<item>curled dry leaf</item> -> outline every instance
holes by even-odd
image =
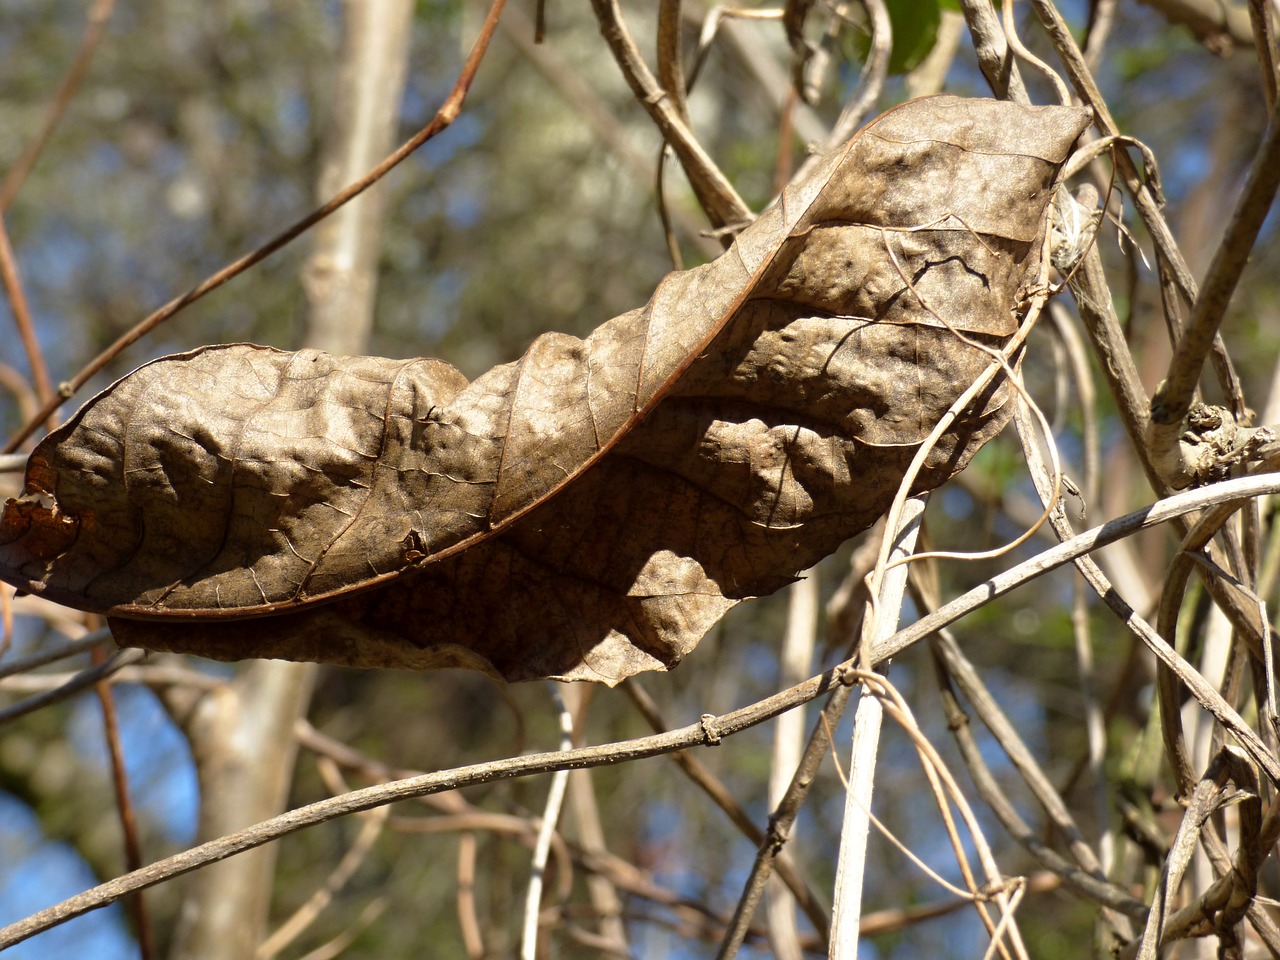
[[[1017,330],[1018,308],[1041,281],[1047,213],[1063,161],[1089,118],[1085,110],[941,97],[907,103],[867,126],[808,180],[792,188],[713,263],[666,277],[647,306],[606,322],[586,339],[544,334],[517,360],[470,382],[442,361],[338,357],[242,344],[210,347],[148,363],[92,400],[31,454],[23,497],[6,502],[0,527],[0,577],[25,590],[108,616],[121,643],[226,658],[274,657],[387,667],[473,666],[513,680],[547,676],[615,681],[677,663],[735,601],[775,591],[887,510],[918,444],[991,359],[938,321],[996,348]],[[932,488],[955,474],[1008,419],[1007,388],[996,383],[964,413],[929,457],[916,489]]]

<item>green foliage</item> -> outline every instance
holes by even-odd
[[[932,50],[936,42],[941,15],[941,0],[887,0],[886,5],[892,27],[893,37],[893,49],[889,64],[890,75],[906,73],[920,64]]]
[[[936,42],[938,29],[945,0],[885,0],[885,6],[889,17],[892,34],[892,46],[888,66],[889,75],[901,75],[917,67],[930,53]],[[847,48],[850,59],[865,60],[870,51],[870,36],[864,29],[847,33]]]

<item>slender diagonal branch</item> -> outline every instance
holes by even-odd
[[[8,442],[0,453],[12,453],[66,399],[70,397],[125,349],[188,306],[278,251],[382,178],[428,141],[450,126],[459,114],[496,27],[506,0],[494,0],[480,32],[452,90],[432,120],[361,179],[342,190],[325,203],[256,249],[228,265],[183,294],[165,304],[131,328],[59,388],[57,395],[40,409]]]
[[[1192,312],[1171,360],[1166,377],[1152,401],[1151,414],[1153,425],[1177,427],[1187,414],[1205,360],[1209,353],[1226,310],[1280,186],[1280,122],[1272,119],[1252,164],[1243,190],[1201,287]]]

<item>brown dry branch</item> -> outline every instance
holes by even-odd
[[[20,277],[5,218],[0,214],[0,282],[13,314],[13,318],[31,373],[31,379],[36,396],[41,403],[49,402],[54,394],[32,320],[30,308]],[[57,419],[51,414],[46,422],[47,428],[51,430],[57,426]]]
[[[1206,710],[1234,735],[1244,749],[1274,783],[1280,787],[1280,760],[1257,733],[1204,677],[1176,651],[1170,642],[1140,616],[1120,595],[1094,560],[1087,555],[1081,555],[1073,561],[1086,582],[1112,611],[1149,649],[1163,669],[1170,671],[1184,688],[1190,691]],[[1050,476],[1037,446],[1031,440],[1032,433],[1028,417],[1023,410],[1014,414],[1024,452],[1037,492],[1045,503],[1055,507],[1050,514],[1050,521],[1064,545],[1075,539],[1074,532],[1051,488]],[[1265,636],[1269,628],[1263,621],[1254,628]],[[1160,502],[1168,504],[1172,498]]]
[[[124,350],[185,308],[267,258],[302,235],[381,179],[420,147],[452,124],[459,114],[497,25],[505,0],[494,0],[470,54],[445,102],[430,122],[360,179],[346,187],[319,207],[259,247],[228,265],[185,293],[173,299],[137,323],[60,387],[57,396],[45,403],[10,439],[0,452],[7,453],[14,451],[61,405]]]
[[[1085,58],[1090,70],[1096,71],[1103,58],[1105,47],[1114,23],[1118,0],[1097,0],[1091,5],[1089,22],[1085,42]]]
[[[115,0],[96,0],[86,14],[86,24],[80,47],[72,63],[54,95],[38,132],[7,172],[0,186],[0,216],[8,212],[14,200],[60,122],[86,74],[107,27],[115,7]]]
[[[994,383],[960,411],[947,411],[1017,328],[1016,308],[1035,299],[1055,175],[1086,119],[1084,111],[942,97],[904,104],[865,129],[813,177],[790,190],[713,264],[667,277],[647,307],[618,317],[584,340],[544,334],[524,356],[470,383],[441,361],[387,361],[238,345],[206,348],[146,365],[88,405],[33,453],[24,497],[5,505],[0,572],[26,590],[109,613],[121,642],[232,659],[250,656],[403,667],[473,666],[513,679],[549,676],[617,681],[640,670],[672,666],[739,599],[774,591],[889,509],[908,465],[929,432],[940,433],[912,487],[928,490],[954,474],[1007,419],[1006,388]],[[218,620],[261,616],[252,633]]]
[[[1097,879],[1106,880],[1100,859],[1092,847],[1085,841],[1083,833],[1066,803],[983,681],[980,674],[948,630],[942,628],[931,640],[931,648],[936,664],[945,670],[947,688],[954,684],[969,703],[1000,746],[1045,812],[1056,830],[1064,839],[1078,867]],[[916,592],[927,611],[937,609],[936,598],[929,598],[925,592]]]
[[[960,7],[969,29],[979,66],[990,88],[997,97],[1021,103],[1030,102],[1016,63],[1010,51],[1006,37],[990,0],[961,0]]]
[[[99,703],[110,766],[113,790],[121,831],[126,871],[140,870],[144,862],[137,824],[137,818],[130,790],[120,732],[119,717],[113,692],[106,677],[93,686]],[[155,960],[157,954],[150,916],[144,895],[140,892],[125,899],[136,931],[141,960]],[[90,654],[94,664],[103,664],[107,655],[101,647],[95,647]]]
[[[1204,361],[1220,338],[1218,330],[1280,185],[1280,122],[1273,118],[1259,147],[1240,196],[1214,257],[1164,379],[1153,397],[1147,441],[1151,460],[1163,478],[1176,489],[1222,472],[1224,461],[1239,455],[1255,434],[1242,422],[1226,442],[1210,436],[1211,429],[1192,421],[1188,435],[1188,417]]]
[[[791,126],[802,141],[813,144],[827,140],[828,125],[811,106],[801,100],[788,81],[788,68],[781,55],[767,41],[767,33],[756,26],[765,22],[770,9],[734,8],[716,5],[702,19],[693,65],[688,72],[691,84],[706,61],[713,44],[720,38],[725,39],[723,46],[759,84],[759,94],[780,117],[785,112],[789,113]],[[938,93],[940,88],[927,92]]]
[[[305,827],[395,802],[500,779],[632,761],[698,745],[715,745],[724,738],[763,722],[840,684],[839,680],[823,674],[785,692],[723,716],[706,715],[696,723],[667,733],[613,744],[542,753],[478,764],[368,787],[294,809],[255,826],[213,840],[102,885],[0,930],[0,950],[50,927],[113,902],[120,897],[253,848]]]
[[[949,601],[937,610],[877,645],[871,656],[873,664],[896,655],[941,627],[947,625],[1031,579],[1144,529],[1185,517],[1208,507],[1234,499],[1270,496],[1280,491],[1280,475],[1262,474],[1225,481],[1164,498],[1146,507],[1083,532],[1060,544],[991,577],[981,585]],[[1191,690],[1211,712],[1222,709],[1221,698],[1200,686]],[[1130,610],[1121,617],[1140,636],[1144,629],[1154,631],[1142,621],[1129,619]],[[1245,732],[1249,728],[1236,718],[1235,723]]]
[[[1242,836],[1242,849],[1256,845],[1260,802],[1256,792],[1256,780],[1244,756],[1228,749],[1216,756],[1188,799],[1187,807],[1167,860],[1161,882],[1156,892],[1136,956],[1140,960],[1154,960],[1158,955],[1169,905],[1189,865],[1200,834],[1210,816],[1232,800],[1251,812],[1255,828],[1251,836]],[[1247,903],[1251,902],[1256,891],[1256,862],[1247,874],[1240,874],[1240,880],[1254,887],[1213,920],[1220,937],[1228,937],[1221,942],[1229,944],[1235,939],[1230,930],[1243,916]],[[1224,794],[1224,787],[1234,779],[1238,792],[1229,800]]]
[[[1252,44],[1249,17],[1244,4],[1230,0],[1141,0],[1147,5],[1157,10],[1171,22],[1186,26],[1208,49],[1219,54],[1230,54],[1236,47],[1247,48]]]
[[[1194,304],[1199,296],[1199,289],[1162,212],[1162,202],[1157,183],[1141,176],[1127,150],[1115,150],[1113,156],[1122,184],[1131,196],[1155,246],[1162,279],[1174,285],[1187,304]],[[1030,0],[1079,98],[1094,111],[1094,124],[1106,136],[1119,136],[1119,130],[1068,25],[1051,0]],[[1234,414],[1243,420],[1246,408],[1241,385],[1234,364],[1221,339],[1215,332],[1211,342],[1210,356],[1214,372]],[[1178,321],[1171,309],[1166,311],[1166,320],[1176,332]]]
[[[725,814],[751,843],[759,849],[767,842],[765,832],[756,824],[724,784],[696,757],[685,751],[677,751],[668,755],[691,782],[704,792]],[[827,939],[829,922],[825,906],[805,878],[785,853],[779,852],[774,865],[779,877],[806,915],[823,941]],[[665,733],[669,728],[659,713],[656,705],[635,679],[624,682],[621,687],[655,733]]]
[[[258,944],[254,952],[254,960],[272,960],[301,934],[328,906],[337,892],[346,885],[367,856],[386,825],[390,812],[390,806],[375,808],[362,816],[359,829],[342,857],[330,873],[307,901]]]
[[[735,229],[751,221],[753,213],[690,129],[682,108],[683,94],[670,95],[650,71],[627,27],[617,0],[591,0],[603,36],[636,99],[645,109],[679,160],[700,203],[714,227]]]
[[[712,745],[826,693],[850,690],[858,675],[846,673],[847,664],[755,703],[723,715],[704,715],[698,722],[667,733],[610,744],[527,755],[431,773],[356,790],[342,796],[299,807],[258,825],[198,846],[101,885],[0,930],[0,950],[132,893],[316,824],[390,803],[458,789],[474,784],[576,768],[621,763],[700,745]],[[874,666],[1011,590],[1111,542],[1194,511],[1239,498],[1280,494],[1280,475],[1269,475],[1224,481],[1164,499],[1148,507],[1089,530],[994,577],[878,644],[870,659]],[[1189,682],[1190,691],[1234,733],[1274,783],[1280,776],[1274,760],[1256,753],[1256,739],[1214,692]],[[780,849],[802,798],[789,794],[786,809],[776,810],[769,831],[767,861]],[[811,782],[817,767],[805,765],[811,753],[820,760],[826,748],[814,751],[811,743],[794,782]],[[819,739],[833,727],[820,721],[814,730]]]
[[[140,662],[147,655],[141,650],[121,650],[112,654],[102,662],[79,672],[58,687],[9,705],[0,710],[0,725],[68,699],[88,689],[126,666]]]
[[[1094,850],[1086,843],[1067,806],[975,670],[950,632],[943,628],[931,641],[938,677],[950,725],[971,774],[985,802],[1009,832],[1036,859],[1076,892],[1122,915],[1141,916],[1146,907],[1126,890],[1109,881]],[[967,717],[952,687],[961,693],[1006,753],[1058,831],[1065,836],[1072,860],[1060,856],[1024,821],[991,773],[970,731]]]
[[[862,5],[869,21],[870,43],[868,55],[859,78],[858,95],[843,106],[838,117],[820,146],[814,145],[811,154],[798,169],[797,175],[803,177],[813,173],[824,157],[837,148],[856,129],[880,97],[887,76],[889,59],[892,49],[892,29],[887,9],[883,0],[866,0]],[[814,76],[805,84],[810,93],[816,93],[818,76],[822,70],[826,47],[824,43],[809,62],[809,72]],[[832,14],[832,26],[828,33],[834,38],[839,36],[841,21],[845,18],[841,8],[837,7]]]
[[[1260,71],[1260,85],[1267,107],[1269,117],[1274,118],[1276,110],[1277,84],[1280,80],[1280,75],[1277,71],[1280,59],[1277,55],[1276,33],[1265,0],[1248,0],[1248,10],[1254,45]]]
[[[1045,844],[1039,834],[1022,818],[995,779],[970,729],[967,717],[959,700],[952,691],[948,677],[940,672],[939,680],[949,727],[955,736],[966,766],[982,800],[996,816],[1009,834],[1018,842],[1045,868],[1060,876],[1064,883],[1083,896],[1123,914],[1138,917],[1145,916],[1146,906],[1125,891],[1110,884],[1106,879],[1071,862]]]

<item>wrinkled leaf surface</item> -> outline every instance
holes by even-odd
[[[521,358],[469,382],[443,361],[337,357],[309,350],[290,353],[247,344],[210,347],[148,363],[92,400],[31,454],[23,497],[6,502],[0,522],[0,578],[59,602],[108,614],[120,642],[222,658],[277,657],[370,666],[473,666],[512,679],[553,676],[616,681],[637,671],[670,667],[738,600],[775,591],[885,511],[919,442],[990,359],[939,323],[996,348],[1012,334],[1040,269],[1047,212],[1061,165],[1088,118],[1084,110],[938,97],[905,104],[866,127],[807,181],[792,188],[713,263],[667,276],[645,307],[615,318],[584,339],[547,333]],[[930,489],[952,476],[1008,420],[1007,388],[997,383],[965,413],[930,457],[916,489]]]

